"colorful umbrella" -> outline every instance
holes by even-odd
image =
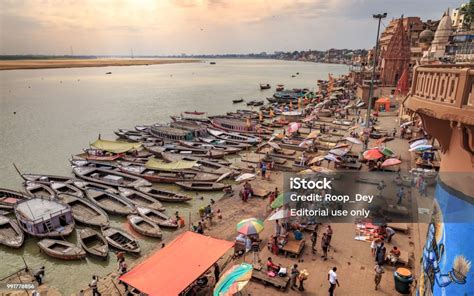
[[[269,141],[267,144],[271,147],[277,150],[280,150],[281,148],[278,144],[273,142]]]
[[[241,175],[234,180],[239,183],[245,181],[252,180],[256,178],[256,175],[254,174],[249,173],[245,173]]]
[[[410,125],[414,122],[413,121],[410,121],[406,122],[400,125],[400,127],[405,127]]]
[[[291,213],[291,211],[287,209],[281,209],[277,211],[268,218],[268,220],[275,220],[284,219],[292,216]]]
[[[421,151],[428,150],[432,149],[432,145],[420,145],[409,149],[410,152],[417,151]]]
[[[290,199],[285,199],[285,193],[280,193],[274,201],[272,202],[271,207],[271,208],[275,209],[281,207],[286,204],[286,201]]]
[[[382,167],[387,167],[397,165],[401,163],[401,161],[399,159],[395,158],[390,158],[386,160],[382,163]]]
[[[329,150],[329,153],[337,156],[343,156],[349,152],[349,149],[345,148],[340,148],[338,149],[333,149]]]
[[[369,160],[376,160],[384,156],[383,155],[378,149],[372,149],[365,151],[363,154],[364,159]]]
[[[345,140],[349,142],[357,145],[361,145],[363,144],[362,141],[359,140],[359,139],[352,137],[346,137]]]
[[[315,130],[316,131],[313,131],[305,138],[310,139],[316,139],[318,137],[319,131]]]
[[[386,156],[390,156],[388,157],[395,155],[394,151],[388,147],[384,147],[379,149],[381,153],[385,155]]]
[[[234,295],[243,289],[252,277],[253,267],[251,264],[243,263],[239,265],[234,265],[221,275],[220,280],[216,284],[213,292],[213,296],[230,296]]]
[[[341,161],[335,156],[331,154],[329,154],[325,156],[325,159],[330,161],[339,162]]]
[[[263,223],[261,220],[254,218],[248,218],[250,219],[245,219],[241,221],[237,224],[237,231],[242,234],[247,235],[251,235],[260,233],[264,228]]]
[[[308,166],[309,165],[313,164],[319,161],[321,161],[325,159],[325,156],[317,156],[315,157],[308,162]]]
[[[297,130],[301,127],[301,123],[294,122],[290,122],[287,130],[289,133],[293,133],[297,131],[299,131]]]
[[[429,142],[428,141],[427,139],[419,139],[421,140],[414,141],[410,146],[410,148],[413,148],[418,146],[425,145]]]

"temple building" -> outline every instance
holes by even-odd
[[[440,21],[434,36],[433,40],[429,49],[424,54],[422,59],[422,63],[435,63],[439,62],[443,58],[444,58],[446,54],[446,50],[450,40],[452,33],[453,35],[452,22],[449,13],[445,13]]]
[[[426,242],[422,254],[421,273],[417,283],[417,295],[474,295],[474,277],[473,268],[474,254],[472,247],[474,243],[474,157],[474,64],[459,65],[422,65],[414,68],[411,91],[403,103],[408,112],[421,118],[424,130],[438,142],[441,152],[441,161],[431,213],[431,221],[428,226]],[[446,18],[440,24],[440,31],[434,37],[433,53],[441,49],[447,38]]]
[[[395,86],[405,69],[409,68],[411,56],[410,45],[410,40],[403,24],[403,18],[397,20],[397,25],[393,34],[386,48],[381,53],[380,79],[383,86]]]

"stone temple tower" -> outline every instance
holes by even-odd
[[[448,12],[445,12],[441,20],[440,21],[436,31],[431,45],[425,56],[423,57],[422,62],[436,62],[445,55],[446,47],[449,41],[449,39],[453,32],[452,26],[452,22]]]
[[[380,77],[382,85],[387,86],[395,86],[405,69],[409,67],[411,55],[410,50],[410,44],[408,36],[404,29],[403,18],[399,18],[394,34],[390,40],[386,50],[382,54],[381,76]]]

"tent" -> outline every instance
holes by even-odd
[[[379,98],[375,103],[375,105],[374,110],[378,111],[382,111],[382,105],[385,112],[389,112],[390,110],[390,99],[385,97],[386,98]]]
[[[230,249],[231,249],[235,243],[202,235],[189,231],[187,231],[176,238],[164,248],[156,252],[149,258],[136,266],[128,272],[120,277],[120,280],[151,296],[162,295],[178,295],[182,292],[207,271],[221,257]]]
[[[114,153],[122,153],[127,152],[133,150],[138,150],[142,145],[141,143],[131,142],[123,142],[99,139],[89,145],[92,147],[103,151]]]

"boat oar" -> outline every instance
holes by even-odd
[[[12,163],[12,164],[17,172],[20,176],[22,179],[26,181],[25,177],[23,175],[18,168],[15,163]]]

